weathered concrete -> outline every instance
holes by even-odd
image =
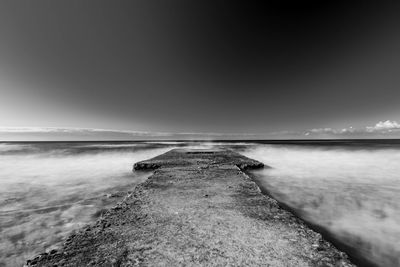
[[[147,161],[140,162],[134,165],[135,170],[148,169],[155,169],[154,174],[144,183],[138,186],[119,204],[108,212],[94,224],[86,227],[76,234],[69,237],[61,250],[39,256],[28,262],[28,265],[43,266],[83,266],[87,265],[106,266],[250,266],[352,266],[346,255],[321,238],[321,235],[311,230],[301,221],[288,212],[280,208],[276,201],[262,194],[257,186],[242,170],[250,168],[261,168],[263,164],[231,151],[207,150],[174,150]]]

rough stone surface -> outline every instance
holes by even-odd
[[[231,151],[209,150],[180,150],[171,151],[147,161],[134,164],[134,170],[154,169],[154,174],[144,183],[139,185],[116,206],[110,210],[95,223],[68,237],[61,250],[42,254],[27,262],[27,266],[228,266],[352,266],[345,253],[339,251],[315,232],[311,230],[301,221],[280,207],[276,201],[262,194],[257,186],[242,170],[250,168],[261,168],[263,164]]]

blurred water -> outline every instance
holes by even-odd
[[[359,147],[347,146],[331,146],[260,145],[248,150],[243,154],[261,161],[272,167],[255,173],[257,181],[275,198],[288,206],[307,221],[322,227],[329,231],[336,239],[354,249],[354,255],[365,259],[379,266],[400,266],[400,149],[385,147],[372,148],[368,145]]]
[[[235,150],[247,156],[261,161],[271,167],[255,173],[258,184],[267,190],[269,194],[292,209],[304,219],[329,231],[336,239],[354,249],[351,254],[368,260],[379,266],[400,266],[400,143],[395,141],[364,141],[360,142],[348,141],[276,141],[271,144],[263,142],[157,142],[144,142],[32,143],[0,143],[0,266],[22,266],[26,259],[51,248],[58,246],[67,234],[96,219],[104,209],[111,207],[124,196],[126,192],[148,177],[149,173],[131,172],[132,164],[138,161],[153,157],[176,147],[204,148],[223,147]],[[115,198],[108,195],[120,192]]]
[[[132,173],[132,166],[135,162],[153,157],[170,149],[166,146],[160,147],[142,144],[94,144],[54,143],[6,144],[2,143],[0,147],[0,266],[22,266],[26,260],[36,254],[57,246],[68,233],[94,220],[105,209],[113,205],[123,197],[125,191],[133,188],[135,184],[142,182],[148,177],[149,173]],[[114,198],[106,195],[123,191]]]

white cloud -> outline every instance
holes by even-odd
[[[121,139],[137,138],[141,139],[152,138],[190,138],[194,139],[199,138],[220,138],[229,137],[233,138],[242,137],[242,138],[249,137],[255,137],[256,135],[249,133],[229,133],[195,132],[157,132],[141,131],[119,130],[108,129],[88,128],[72,128],[50,127],[0,127],[0,139],[7,135],[22,136],[20,135],[26,136],[31,135],[47,137],[51,136],[55,137],[56,136],[70,137],[74,136],[83,137],[86,139],[97,137],[101,138],[103,136],[104,138],[111,137],[112,140],[115,136]]]
[[[348,130],[346,129],[341,129],[341,130],[330,128],[326,127],[328,128],[316,128],[310,129],[304,132],[303,135],[308,136],[328,135],[333,135],[340,134]]]
[[[72,128],[50,127],[0,127],[0,140],[10,140],[19,136],[40,136],[35,139],[48,140],[48,137],[53,136],[55,140],[59,137],[63,139],[70,137],[78,139],[82,136],[84,140],[105,139],[119,139],[124,140],[135,139],[139,140],[146,139],[172,139],[177,139],[181,138],[185,139],[220,138],[247,138],[251,139],[276,138],[301,138],[301,136],[308,138],[379,138],[383,137],[388,138],[400,138],[400,124],[395,121],[388,120],[384,121],[380,121],[373,126],[368,126],[361,128],[353,128],[352,126],[338,129],[328,127],[322,128],[315,128],[307,130],[303,132],[287,131],[272,132],[264,134],[259,134],[243,133],[239,134],[235,133],[207,133],[185,132],[178,133],[119,130],[91,128]]]
[[[248,133],[227,133],[205,132],[157,132],[141,131],[119,130],[108,129],[90,128],[76,128],[44,127],[0,127],[0,133],[69,133],[73,134],[75,133],[85,134],[110,133],[125,134],[129,135],[140,136],[170,136],[174,135],[197,136],[256,136],[256,134]]]
[[[317,128],[309,130],[310,132],[315,133],[336,133],[336,130],[335,130],[331,128]]]
[[[338,137],[346,137],[351,138],[365,136],[376,137],[383,136],[381,137],[387,136],[390,134],[396,134],[394,135],[400,134],[400,124],[395,121],[385,120],[387,121],[380,121],[373,126],[367,126],[363,128],[354,128],[351,126],[347,128],[338,129],[328,128],[320,128],[310,129],[304,132],[303,135],[313,137],[325,136],[329,136],[333,138]]]
[[[366,131],[369,132],[390,132],[394,130],[400,130],[400,124],[395,121],[385,120],[387,121],[380,121],[374,126],[370,126],[366,127]]]
[[[102,129],[90,128],[68,128],[46,127],[0,127],[0,133],[45,133],[64,133],[69,134],[67,133],[73,134],[77,133],[84,134],[111,133],[124,134],[138,136],[163,136],[170,135],[170,133],[156,132],[137,131],[121,130]]]
[[[34,132],[55,132],[57,128],[51,128],[33,127],[0,127],[0,132],[5,133],[17,133]]]

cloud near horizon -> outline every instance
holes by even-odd
[[[394,138],[400,138],[400,124],[396,121],[387,120],[385,121],[380,121],[373,126],[367,126],[364,128],[355,128],[351,127],[339,129],[327,128],[317,128],[308,130],[303,133],[303,135],[308,137],[317,136],[322,136],[345,137],[373,137],[380,138],[378,137],[387,138],[387,137]]]
[[[400,130],[400,124],[395,121],[385,120],[387,121],[382,121],[378,122],[375,126],[371,127],[366,127],[366,131],[371,132],[381,131],[384,132],[388,131],[389,132],[396,130]]]
[[[153,139],[162,138],[170,135],[167,133],[157,132],[135,131],[116,130],[108,129],[84,128],[38,127],[0,127],[0,140],[7,141],[59,141],[80,140],[84,141],[113,140],[130,140]]]
[[[80,140],[84,141],[113,140],[154,140],[187,139],[191,140],[196,139],[221,139],[250,138],[257,135],[245,133],[240,134],[230,133],[184,132],[179,133],[169,132],[130,131],[130,130],[97,129],[93,128],[78,128],[44,127],[0,127],[0,141],[49,141]]]
[[[160,136],[167,135],[170,133],[156,132],[137,131],[117,130],[107,129],[85,128],[69,128],[47,127],[0,127],[0,133],[88,133],[86,134],[101,133],[108,132],[126,134],[144,136]]]
[[[181,139],[292,139],[345,138],[400,138],[400,124],[396,121],[387,120],[385,121],[380,121],[373,126],[367,126],[363,128],[355,128],[351,127],[339,129],[329,128],[316,128],[307,130],[303,132],[285,131],[265,133],[266,134],[238,133],[207,133],[185,132],[180,133],[137,131],[87,128],[28,127],[0,127],[0,141],[47,141],[80,140],[84,141],[113,140],[153,140],[158,139],[162,140]]]

